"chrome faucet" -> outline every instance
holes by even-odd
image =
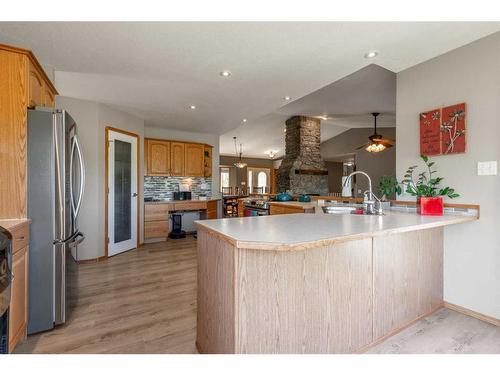
[[[369,215],[383,215],[383,211],[380,202],[379,198],[373,193],[371,180],[370,176],[366,173],[362,171],[354,171],[346,178],[344,182],[343,187],[351,180],[353,176],[357,174],[361,174],[367,177],[369,186],[369,190],[364,192],[364,200],[363,202],[366,207],[365,213]],[[378,202],[378,207],[376,207],[376,202]],[[368,193],[368,197],[367,194],[365,194]]]

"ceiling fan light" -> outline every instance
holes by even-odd
[[[365,150],[369,152],[373,152],[375,153],[383,151],[386,149],[386,146],[380,143],[372,143],[366,147]]]
[[[235,166],[240,169],[245,168],[247,165],[248,164],[241,161],[237,161],[239,162],[234,163],[234,167]]]

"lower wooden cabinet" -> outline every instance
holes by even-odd
[[[29,225],[27,224],[11,232],[13,237],[13,255],[12,270],[14,277],[11,289],[11,298],[9,318],[9,351],[12,352],[18,343],[26,337],[26,333],[28,320],[28,286],[29,264],[29,251],[28,243]]]
[[[274,205],[270,204],[270,215],[292,214],[295,213],[304,213],[305,211],[303,208],[299,207],[290,207]]]
[[[169,228],[169,223],[167,219],[163,221],[151,221],[145,222],[144,227],[144,237],[147,241],[149,239],[160,238],[165,238],[168,236]]]

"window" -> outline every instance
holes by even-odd
[[[265,189],[267,186],[267,175],[265,172],[261,171],[258,174],[258,186],[259,188],[263,188],[262,191],[265,191]]]
[[[223,190],[223,188],[229,188],[230,184],[230,172],[228,167],[221,167],[220,170],[220,183],[221,193]]]

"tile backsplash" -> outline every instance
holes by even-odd
[[[203,177],[174,177],[152,176],[144,176],[144,197],[152,197],[156,199],[173,199],[173,191],[178,191],[179,184],[188,184],[192,193],[192,199],[197,199],[200,194],[204,194],[209,198],[211,198],[212,192],[212,179]]]

